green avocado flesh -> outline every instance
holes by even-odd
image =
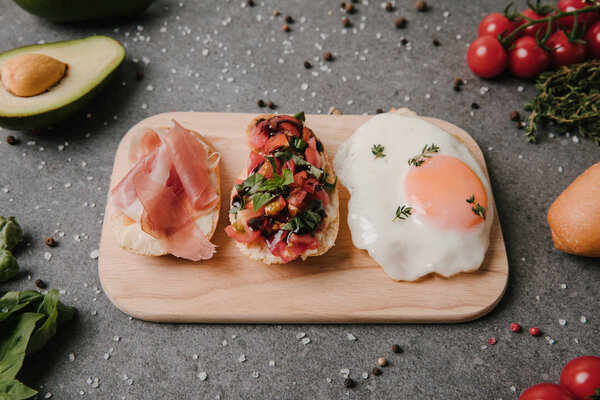
[[[134,15],[144,12],[153,0],[12,0],[22,8],[30,13],[49,20],[59,22],[69,22],[82,21],[106,18],[123,17]]]
[[[32,97],[19,97],[12,94],[0,83],[0,126],[10,129],[19,130],[25,130],[45,127],[64,119],[84,106],[104,87],[124,60],[125,50],[116,40],[105,36],[94,36],[82,39],[27,46],[0,53],[0,72],[5,62],[18,55],[33,53],[45,54],[67,64],[68,68],[64,77],[53,87],[46,92]]]

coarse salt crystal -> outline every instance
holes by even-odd
[[[97,259],[99,255],[99,251],[98,249],[94,249],[90,254],[90,257],[93,259]]]
[[[259,378],[260,374],[257,372],[253,372],[252,374],[253,378]]]
[[[276,365],[275,361],[274,360],[270,360],[272,361],[269,361],[269,366],[270,366],[272,367]]]
[[[350,333],[347,334],[347,339],[350,341],[355,341],[356,339],[356,337]]]
[[[587,322],[587,318],[585,316],[581,316],[580,319],[581,323],[585,323]]]
[[[246,361],[246,358],[244,354],[243,354],[239,356],[238,361],[241,363]]]
[[[297,334],[296,337],[297,339],[301,339],[305,337],[306,335],[306,333],[302,332],[301,332]]]
[[[49,252],[45,252],[44,254],[44,258],[49,261],[52,258],[52,254]]]
[[[207,378],[207,373],[203,371],[198,373],[198,377],[201,381],[205,381]]]
[[[308,338],[303,338],[301,341],[302,344],[305,345],[309,344],[312,341]]]
[[[565,326],[567,323],[568,322],[564,319],[559,319],[559,321],[558,321],[560,325]]]

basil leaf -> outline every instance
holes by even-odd
[[[290,142],[291,146],[298,151],[302,152],[303,151],[306,149],[307,145],[307,144],[302,138],[294,137],[290,140]]]
[[[320,212],[324,210],[323,204],[321,200],[313,200],[301,215],[297,216],[279,229],[289,231],[300,234],[312,232],[322,220]]]
[[[15,276],[19,272],[19,267],[16,259],[10,251],[6,249],[0,249],[0,282],[4,282],[9,280]]]
[[[300,112],[295,114],[292,116],[303,123],[305,122],[305,115],[304,111],[302,111]]]
[[[0,398],[8,400],[21,400],[28,399],[37,394],[37,391],[27,386],[15,379],[0,378]]]
[[[293,150],[289,148],[288,149],[276,151],[274,154],[274,157],[282,161],[286,161],[292,158],[293,154]]]
[[[251,195],[264,183],[266,179],[262,174],[254,173],[245,179],[242,184],[236,184],[235,187],[237,191],[240,195]]]
[[[335,190],[338,180],[337,176],[335,180],[333,183],[329,183],[327,182],[323,183],[323,188],[328,191],[332,191]]]
[[[266,192],[261,192],[253,195],[252,202],[253,200],[253,211],[257,211],[263,206],[275,197],[276,197],[276,195]]]
[[[41,349],[56,333],[58,322],[58,289],[52,289],[46,295],[43,301],[38,308],[38,313],[48,316],[47,317],[43,324],[32,334],[27,347],[27,355],[31,355]]]
[[[291,170],[287,169],[282,169],[282,175],[274,174],[273,178],[270,179],[264,182],[260,186],[256,191],[259,192],[280,191],[284,190],[286,186],[290,185],[294,180]]]
[[[277,172],[277,168],[276,164],[275,157],[271,156],[264,156],[265,159],[271,164],[273,173],[275,174]]]
[[[14,378],[22,366],[30,336],[36,327],[36,322],[43,318],[44,314],[26,312],[18,315],[8,323],[3,324],[3,333],[0,337],[0,376],[4,379],[10,379]]]

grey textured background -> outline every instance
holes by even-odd
[[[527,144],[507,116],[534,94],[533,84],[508,77],[486,82],[473,77],[464,62],[467,43],[473,39],[481,16],[504,8],[504,1],[431,1],[431,12],[416,13],[413,0],[397,0],[398,9],[391,14],[383,10],[379,1],[360,2],[351,18],[355,28],[343,31],[339,1],[263,0],[251,9],[243,6],[244,1],[155,1],[146,14],[136,20],[104,25],[59,25],[32,17],[8,0],[0,1],[0,50],[37,42],[71,39],[94,34],[107,34],[126,44],[127,58],[112,84],[81,113],[41,133],[0,131],[0,215],[16,215],[27,233],[27,243],[17,254],[24,274],[1,289],[32,289],[37,277],[66,292],[60,298],[79,309],[78,319],[63,327],[44,351],[26,361],[21,379],[55,398],[132,399],[346,398],[459,399],[515,399],[526,386],[543,381],[557,381],[562,365],[575,356],[600,353],[599,261],[569,256],[554,250],[544,217],[554,198],[583,170],[599,159],[600,148],[588,140],[543,137],[538,145]],[[446,325],[341,325],[337,326],[169,325],[132,320],[115,308],[100,290],[96,261],[89,256],[99,245],[102,217],[114,154],[121,137],[136,122],[155,113],[174,110],[257,112],[256,99],[274,100],[281,112],[325,113],[333,105],[347,114],[373,113],[377,107],[406,106],[423,115],[445,119],[467,130],[479,143],[487,159],[510,262],[510,282],[504,299],[490,315],[470,323]],[[361,378],[361,372],[372,370],[378,357],[387,356],[391,364],[380,377]],[[540,326],[542,337],[510,333],[510,322],[519,322],[524,328]],[[347,367],[358,386],[345,390],[340,372]],[[403,14],[410,22],[404,31],[394,29],[393,20]],[[458,76],[468,80],[461,93],[452,91],[452,80]],[[289,34],[282,31],[283,16],[289,14],[296,19]],[[59,246],[49,250],[42,242],[50,234],[59,240]],[[3,142],[9,132],[20,138],[20,145],[12,147]],[[337,59],[332,63],[321,62],[322,51],[332,51]],[[401,356],[390,353],[391,343],[399,343],[405,350]],[[312,342],[303,346],[295,336],[304,331]],[[403,35],[412,43],[408,48],[398,45]],[[310,72],[302,67],[305,59],[316,65]],[[141,69],[146,77],[136,82],[135,71]],[[482,108],[471,113],[470,103],[477,102]],[[204,382],[196,376],[202,370],[209,374]],[[486,344],[491,336],[498,338],[496,346]],[[434,37],[442,43],[438,48],[431,45]],[[281,10],[282,16],[272,17],[273,9]],[[48,262],[43,256],[48,250],[53,256]],[[248,361],[237,362],[242,353]],[[349,342],[348,332],[358,339]]]

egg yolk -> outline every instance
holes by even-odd
[[[488,199],[482,183],[475,173],[463,162],[457,158],[451,156],[437,154],[428,159],[419,167],[411,167],[406,177],[405,190],[414,214],[422,215],[430,222],[441,228],[458,230],[470,228],[484,222],[484,219],[473,211],[473,207],[479,204],[483,207],[487,207]],[[472,204],[466,201],[474,195],[474,200]]]

